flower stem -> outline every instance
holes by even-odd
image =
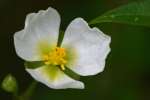
[[[37,82],[35,81],[33,81],[25,91],[22,95],[21,95],[19,100],[30,100],[33,93],[37,85]]]

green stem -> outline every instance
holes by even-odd
[[[25,91],[20,97],[20,100],[30,100],[31,97],[37,85],[37,82],[35,81],[33,81]]]

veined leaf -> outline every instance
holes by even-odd
[[[143,0],[139,1],[133,2],[123,6],[117,8],[107,12],[100,16],[94,19],[89,23],[91,24],[97,24],[105,22],[110,22],[121,23],[128,24],[137,25],[141,25],[150,27],[150,0]]]

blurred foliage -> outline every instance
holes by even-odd
[[[141,25],[145,26],[150,27],[150,19],[149,21],[150,15],[150,0],[141,0],[143,1],[138,1],[131,3],[128,4],[117,8],[109,11],[100,16],[95,19],[94,19],[89,23],[92,24],[99,24],[103,22],[110,22],[123,23],[135,25]]]
[[[150,29],[146,27],[136,26],[123,24],[109,23],[102,23],[99,25],[97,25],[103,32],[111,36],[112,38],[111,48],[112,50],[107,60],[105,71],[95,76],[89,77],[81,77],[81,80],[86,84],[86,89],[82,90],[75,90],[71,89],[65,90],[54,90],[47,87],[42,84],[39,84],[35,93],[32,100],[47,100],[51,99],[58,100],[90,100],[92,99],[99,100],[149,100],[150,98],[150,60],[149,62],[150,56],[150,47],[149,45],[150,41],[149,36],[150,38]],[[0,3],[0,23],[1,28],[0,33],[0,43],[1,47],[0,58],[1,62],[0,69],[0,83],[2,80],[9,72],[15,75],[21,87],[21,91],[28,87],[32,79],[29,74],[25,72],[24,67],[23,61],[16,56],[13,41],[13,36],[16,31],[21,30],[24,26],[24,21],[27,14],[32,12],[36,12],[42,9],[46,9],[50,6],[56,8],[59,12],[61,16],[62,20],[61,29],[65,30],[70,21],[76,17],[82,17],[86,20],[89,21],[106,12],[112,9],[137,0],[1,0]],[[11,96],[1,89],[0,90],[0,98],[3,100],[11,100]]]
[[[3,80],[1,86],[3,89],[4,90],[11,93],[16,93],[18,88],[16,79],[15,78],[15,77],[10,74],[8,74]]]

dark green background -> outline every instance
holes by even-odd
[[[66,89],[68,90],[54,90],[49,88],[42,84],[39,84],[35,92],[32,100],[150,100],[150,28],[138,26],[133,26],[124,24],[106,23],[102,23],[101,25],[97,25],[102,31],[112,37],[111,48],[112,50],[108,57],[105,70],[98,75],[89,77],[82,77],[81,80],[85,83],[86,87],[84,90]],[[1,0],[0,3],[0,83],[7,73],[11,73],[17,78],[21,91],[25,89],[29,85],[32,80],[29,74],[25,72],[23,62],[16,54],[14,49],[13,38],[14,33],[24,28],[24,21],[27,14],[32,12],[36,12],[42,9],[46,9],[50,6],[57,9],[61,16],[62,20],[61,29],[65,29],[71,20],[72,20],[76,17],[82,17],[86,20],[89,21],[101,14],[111,9],[130,2],[136,0]],[[11,100],[11,95],[0,89],[0,100]]]

